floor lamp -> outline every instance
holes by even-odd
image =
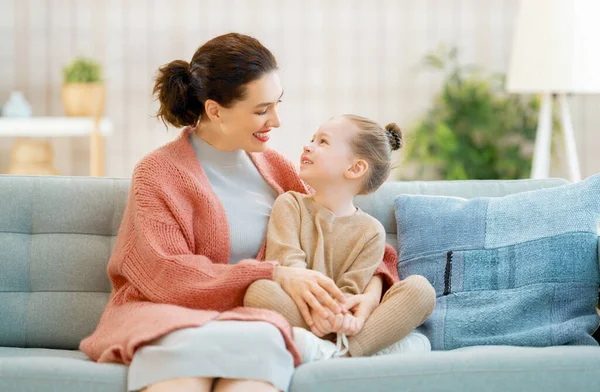
[[[581,94],[600,93],[600,4],[600,0],[521,0],[513,37],[512,50],[507,79],[507,90],[512,93],[530,93],[543,94],[538,122],[532,168],[532,178],[548,178],[550,171],[553,97],[557,97],[560,108],[559,112],[562,126],[570,181],[577,181],[581,179],[581,175],[573,128],[568,103],[568,94]]]

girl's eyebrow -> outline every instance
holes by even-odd
[[[317,136],[331,138],[331,135],[329,133],[325,132],[317,131],[312,137],[312,139],[315,139]]]

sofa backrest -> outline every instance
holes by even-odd
[[[68,177],[0,176],[0,346],[76,349],[81,339],[93,332],[109,297],[111,285],[107,277],[106,268],[116,237],[126,204],[130,180],[123,179]],[[376,217],[384,224],[391,244],[396,245],[396,229],[393,207],[393,199],[400,193],[462,196],[466,198],[478,196],[500,196],[512,193],[564,184],[566,180],[549,180],[422,182],[389,182],[373,195],[359,197],[356,202],[366,212]]]
[[[388,243],[397,249],[396,220],[394,213],[394,200],[399,194],[433,195],[462,197],[468,199],[478,197],[498,197],[521,192],[563,185],[569,182],[564,179],[554,178],[550,179],[500,180],[439,181],[423,181],[387,182],[377,191],[370,195],[356,197],[356,204],[364,211],[377,218],[384,226],[386,230]]]
[[[77,348],[81,339],[93,331],[109,297],[111,286],[107,277],[106,268],[114,243],[126,202],[129,180],[101,179],[77,177],[0,176],[0,346],[60,348],[73,349]]]

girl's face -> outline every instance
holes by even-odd
[[[214,103],[207,107],[207,112],[211,112],[213,121],[217,121],[221,131],[218,142],[219,148],[226,151],[243,150],[250,152],[262,152],[266,150],[271,130],[280,126],[277,108],[283,93],[279,77],[277,72],[270,72],[262,77],[247,84],[245,88],[245,98],[234,103],[229,109]]]
[[[340,185],[347,181],[348,175],[356,161],[350,145],[358,130],[352,122],[342,117],[335,117],[321,126],[313,137],[310,143],[304,146],[304,152],[301,157],[300,166],[300,177],[312,187],[316,189],[324,185],[329,186],[336,185]]]

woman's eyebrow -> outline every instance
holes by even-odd
[[[276,102],[266,102],[257,105],[256,108],[265,107],[273,104]],[[281,99],[284,93],[283,89],[282,92],[279,98],[277,99],[279,100]]]

